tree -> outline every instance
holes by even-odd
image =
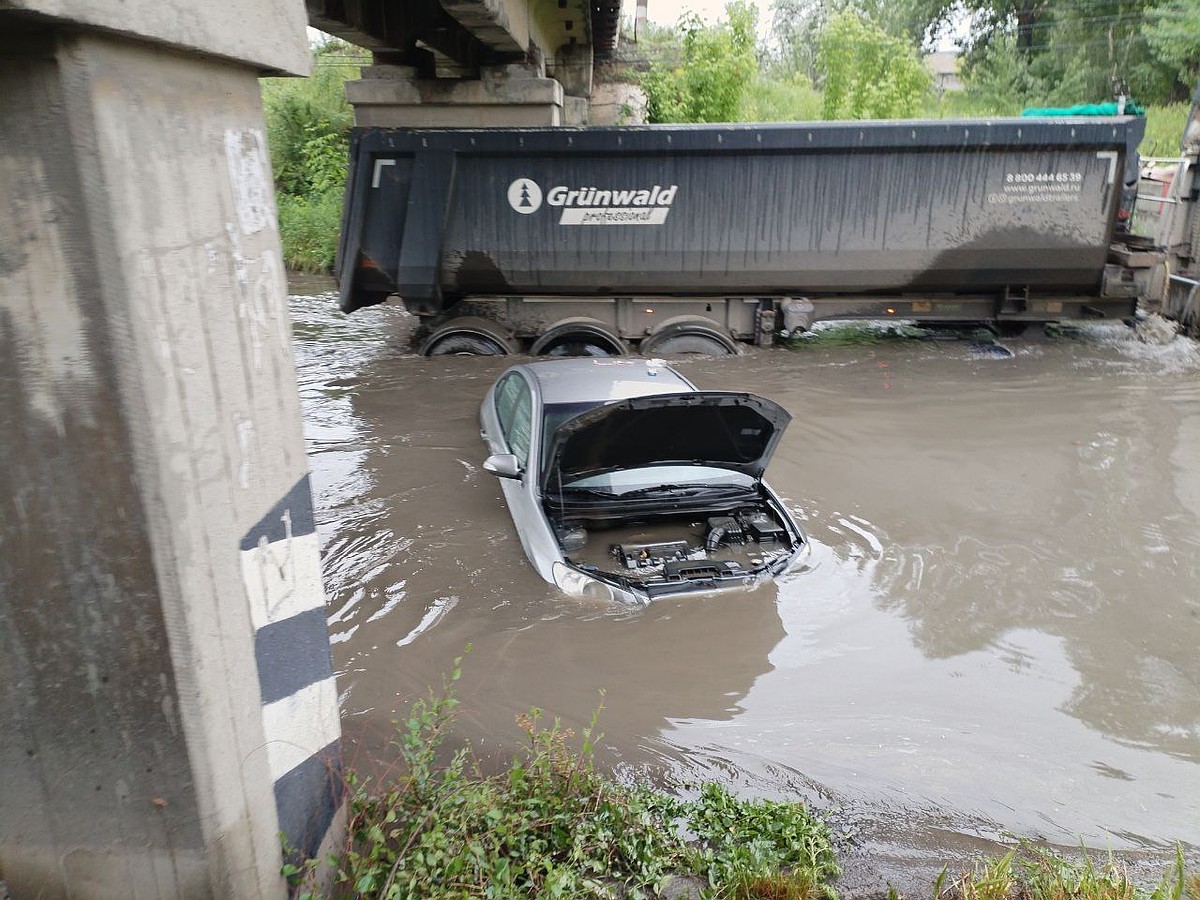
[[[948,23],[952,15],[959,7],[957,0],[855,0],[851,3],[847,3],[845,8],[859,12],[865,20],[873,23],[891,36],[922,49],[932,49],[940,32]]]
[[[817,78],[816,57],[820,34],[833,16],[842,12],[853,12],[891,36],[907,43],[930,48],[959,5],[956,0],[773,0],[770,36],[770,63],[785,76],[800,71],[812,79]]]
[[[330,40],[314,51],[314,74],[307,79],[267,78],[261,82],[268,143],[276,187],[276,200],[286,265],[305,271],[328,271],[333,264],[337,243],[342,195],[347,175],[348,135],[354,117],[344,95],[344,81],[358,76],[360,66],[370,63],[369,53],[337,40]]]
[[[773,0],[768,61],[769,68],[782,77],[787,77],[799,72],[811,79],[817,78],[816,49],[819,35],[828,18],[829,5],[819,0]]]
[[[261,81],[269,150],[277,188],[284,193],[301,196],[341,187],[345,179],[348,141],[353,115],[344,95],[344,81],[359,76],[360,66],[370,64],[369,53],[333,38],[314,50],[314,72],[309,78],[268,78]]]
[[[920,59],[914,46],[890,35],[855,12],[843,11],[832,16],[820,35],[817,65],[823,79],[824,97],[822,116],[827,119],[900,118],[915,115],[931,89],[932,77]]]
[[[1115,85],[1121,85],[1142,102],[1160,102],[1184,99],[1189,93],[1200,65],[1200,0],[1089,0],[1085,3],[1050,3],[1043,0],[966,0],[966,6],[974,15],[974,33],[968,44],[966,74],[969,85],[986,84],[984,94],[1008,83],[1019,103],[1061,105],[1111,99]]]
[[[1170,0],[1149,11],[1142,25],[1142,32],[1149,47],[1163,67],[1170,70],[1177,83],[1176,94],[1182,99],[1187,96],[1188,89],[1194,87],[1200,79],[1200,0]]]
[[[757,68],[755,49],[756,12],[753,6],[743,0],[737,0],[726,6],[727,22],[708,27],[693,13],[682,18],[678,27],[682,33],[682,58],[677,65],[657,62],[643,78],[642,85],[647,95],[647,115],[651,123],[682,122],[726,122],[735,120],[745,90]]]

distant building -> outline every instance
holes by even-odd
[[[925,56],[925,64],[932,74],[934,88],[939,95],[945,92],[961,91],[965,88],[959,73],[961,57],[956,51],[938,51]]]

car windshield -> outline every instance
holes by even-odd
[[[550,404],[545,405],[543,412],[541,437],[542,441],[542,449],[541,458],[548,463],[548,459],[554,434],[558,427],[568,420],[601,404],[595,400],[578,402]]]

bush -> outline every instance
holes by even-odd
[[[744,93],[738,117],[740,121],[785,122],[820,120],[821,114],[822,96],[805,76],[798,73],[792,76],[778,79],[760,75]]]
[[[315,50],[314,73],[308,78],[267,78],[260,81],[276,194],[285,262],[288,267],[307,273],[328,273],[334,262],[340,222],[341,202],[348,169],[348,137],[354,115],[344,96],[344,81],[358,77],[360,66],[370,62],[369,53],[333,39]]]
[[[839,873],[827,827],[800,805],[779,801],[739,801],[717,784],[706,784],[696,801],[683,801],[645,787],[623,785],[595,768],[592,753],[598,737],[595,715],[577,751],[569,747],[573,734],[556,723],[545,726],[537,709],[517,719],[529,742],[504,772],[485,776],[467,748],[437,764],[458,703],[451,686],[460,677],[457,667],[440,692],[415,702],[395,741],[403,775],[376,790],[352,775],[348,842],[335,866],[339,896],[407,898],[527,897],[640,898],[656,895],[675,874],[693,877],[706,884],[705,896],[729,898],[776,897],[835,898],[830,883]],[[284,874],[296,882],[315,866],[311,861],[305,867],[285,866]],[[682,834],[684,827],[695,837],[690,843]]]
[[[710,887],[724,894],[755,896],[751,892],[772,883],[783,886],[782,896],[787,897],[798,891],[805,899],[818,897],[837,898],[831,884],[841,873],[826,828],[800,805],[772,800],[738,800],[717,783],[704,784],[699,798],[684,807],[687,827],[697,838],[698,846],[689,848],[689,869],[705,877]]]
[[[311,274],[327,273],[333,269],[339,237],[343,189],[340,185],[326,189],[323,193],[305,195],[277,194],[278,217],[285,264],[290,269]]]
[[[876,25],[849,9],[835,14],[823,28],[819,41],[817,67],[822,77],[824,94],[822,113],[824,119],[854,119],[907,118],[918,114],[930,92],[932,76],[919,57],[915,47],[889,35]]]
[[[748,3],[735,0],[726,6],[727,23],[707,27],[694,13],[685,15],[679,26],[682,36],[682,57],[677,66],[664,62],[656,62],[641,80],[647,96],[647,117],[651,123],[726,122],[735,121],[744,93],[756,70],[755,47],[756,12]]]

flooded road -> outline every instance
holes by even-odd
[[[755,391],[782,403],[795,416],[767,476],[807,528],[815,550],[809,568],[752,593],[662,601],[634,610],[566,598],[538,579],[522,554],[495,479],[481,469],[478,402],[505,362],[478,358],[417,358],[405,345],[407,318],[398,306],[377,307],[344,319],[330,298],[294,296],[297,354],[349,762],[364,769],[386,758],[394,720],[471,645],[464,667],[460,728],[485,754],[507,752],[519,738],[513,716],[537,705],[579,730],[603,698],[604,759],[677,782],[714,775],[759,794],[800,798],[832,813],[835,825],[869,843],[879,829],[923,829],[967,840],[1011,833],[1067,845],[1141,849],[1200,843],[1200,357],[1193,341],[1144,346],[1122,327],[1095,327],[1079,339],[1013,341],[1014,359],[980,358],[963,342],[922,342],[752,353],[740,358],[680,362],[679,369],[701,387]]]

